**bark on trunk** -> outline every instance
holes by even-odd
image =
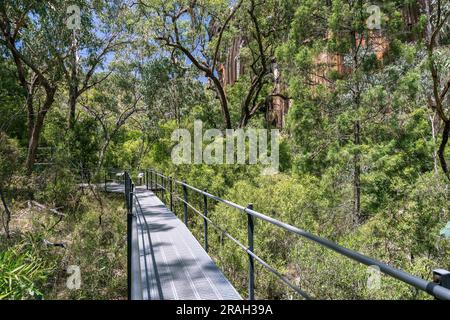
[[[30,93],[28,93],[26,100],[27,107],[27,111],[28,131],[28,141],[32,140],[31,139],[34,125],[35,117],[33,105],[33,95]]]
[[[438,165],[437,161],[438,157],[437,153],[436,132],[436,127],[435,123],[436,115],[434,115],[429,117],[431,125],[431,130],[434,148],[433,146],[433,156],[434,170],[436,177],[438,174]]]
[[[211,78],[217,90],[219,97],[221,105],[222,111],[223,117],[224,115],[225,124],[227,129],[232,129],[231,120],[228,107],[228,103],[224,89],[221,84],[219,79],[214,76],[211,75],[210,79]]]
[[[450,121],[446,121],[448,122],[444,122],[444,126],[442,134],[442,139],[439,147],[438,154],[441,166],[446,176],[450,179],[450,176],[448,166],[445,157],[445,151],[447,143],[448,143],[450,130]]]
[[[361,173],[360,154],[358,149],[354,156],[354,206],[353,210],[356,224],[360,223],[362,219],[361,214],[361,184],[360,177]],[[355,145],[359,147],[360,143],[360,124],[359,120],[354,123],[354,141]]]
[[[78,90],[76,86],[71,86],[69,89],[69,102],[68,100],[69,108],[69,129],[73,129],[75,125],[76,111],[76,106],[78,95]]]
[[[77,40],[74,32],[72,41],[71,64],[71,68],[70,72],[71,72],[69,83],[69,102],[68,100],[69,108],[69,129],[73,129],[75,124],[76,110],[76,105],[79,94],[79,85],[77,68],[78,66],[77,45]]]
[[[33,168],[36,158],[37,150],[39,143],[39,139],[43,128],[44,122],[45,117],[49,109],[54,101],[54,97],[56,89],[52,87],[52,89],[46,91],[46,100],[42,108],[38,113],[34,124],[29,142],[27,159],[26,162],[26,166],[27,174],[30,175],[32,174]]]
[[[354,143],[357,148],[353,159],[354,163],[353,190],[354,188],[353,211],[353,215],[354,223],[357,225],[361,223],[363,219],[361,212],[361,156],[360,152],[359,147],[361,143],[361,127],[360,120],[356,119],[354,123],[353,134],[354,132]],[[359,68],[360,62],[358,58],[358,53],[360,49],[361,45],[363,39],[357,37],[356,31],[353,31],[351,37],[353,44],[352,54],[353,58],[352,74],[355,74]],[[353,93],[353,98],[355,106],[355,112],[359,114],[361,99],[361,90],[360,86],[358,82],[356,82],[356,87]]]
[[[98,173],[100,170],[104,162],[104,159],[111,140],[111,138],[107,138],[107,139],[102,147],[100,151],[99,159],[97,167],[97,169],[96,173]]]
[[[11,218],[11,213],[5,199],[4,194],[2,188],[0,188],[0,196],[4,209],[6,216],[7,217],[3,218],[3,224],[6,236],[9,240],[10,237],[10,234],[9,225]]]

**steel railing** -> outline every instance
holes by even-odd
[[[147,169],[144,175],[146,188],[160,193],[160,198],[164,201],[167,192],[169,196],[169,208],[174,212],[174,199],[182,203],[184,216],[183,218],[184,222],[188,227],[188,208],[203,218],[204,224],[204,247],[207,252],[209,248],[208,241],[208,226],[211,225],[232,241],[248,254],[248,297],[250,300],[254,299],[254,263],[256,261],[276,276],[289,287],[303,297],[307,299],[312,299],[307,293],[294,284],[290,282],[288,278],[270,265],[254,252],[254,219],[259,219],[325,247],[343,256],[365,265],[378,267],[381,272],[429,294],[439,299],[450,300],[450,290],[434,282],[431,282],[410,274],[406,272],[352,250],[339,245],[327,239],[318,236],[258,212],[253,209],[253,204],[249,204],[245,207],[211,194],[205,190],[201,190],[188,184],[184,181],[180,181],[165,175],[153,169]],[[247,245],[245,245],[219,226],[214,223],[208,216],[208,198],[243,212],[247,215]],[[203,197],[203,211],[196,209],[188,200],[188,190],[195,192]],[[183,195],[178,194],[173,190],[176,185],[180,185],[183,191]]]
[[[170,210],[174,211],[174,200],[179,201],[183,207],[183,217],[184,223],[188,228],[188,210],[191,210],[203,218],[204,226],[204,245],[205,251],[209,251],[208,236],[208,226],[210,225],[220,232],[248,254],[248,296],[249,300],[254,300],[254,281],[255,277],[254,266],[256,261],[276,276],[290,288],[304,298],[311,299],[310,295],[289,281],[287,277],[278,271],[254,252],[254,218],[267,222],[291,233],[295,234],[336,252],[341,255],[365,265],[378,267],[381,272],[429,294],[439,299],[450,300],[450,290],[434,282],[428,281],[418,277],[352,250],[339,245],[333,242],[253,210],[253,204],[249,204],[245,207],[211,194],[205,190],[201,190],[186,183],[165,175],[153,169],[149,169],[144,172],[143,180],[147,189],[157,192],[164,203],[167,192]],[[243,212],[247,215],[247,245],[245,245],[225,230],[213,222],[208,216],[208,198]],[[108,182],[124,183],[125,202],[127,209],[127,240],[131,245],[132,237],[133,210],[138,213],[134,216],[141,222],[142,211],[139,201],[134,192],[135,187],[129,171],[115,171],[105,174],[105,190]],[[188,189],[202,196],[203,200],[203,210],[201,211],[194,207],[188,200]],[[131,298],[131,246],[128,244],[128,293]],[[177,194],[173,188],[177,185],[183,189],[183,195]]]
[[[137,271],[133,269],[132,260],[133,262],[132,255],[133,249],[131,244],[133,243],[133,219],[137,220],[140,226],[145,227],[145,232],[140,232],[142,243],[146,244],[145,237],[146,236],[149,244],[151,241],[148,224],[144,216],[140,202],[135,192],[135,185],[131,176],[128,171],[120,171],[118,172],[113,172],[115,178],[107,179],[107,175],[105,175],[105,189],[107,186],[107,181],[111,182],[122,183],[124,184],[124,193],[127,212],[127,261],[128,299],[131,300],[133,296],[141,296],[142,292],[137,292],[136,288],[133,285],[133,277],[132,273]],[[146,276],[146,286],[147,296],[150,297],[150,281],[148,276],[150,267],[147,264],[147,259],[144,259],[144,268]],[[143,250],[145,255],[149,254],[148,250],[152,248],[146,248],[144,244]],[[140,275],[134,275],[140,278]],[[117,179],[117,177],[121,177],[121,179]]]

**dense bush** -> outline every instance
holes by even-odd
[[[442,253],[450,251],[450,242],[439,237],[439,231],[450,218],[448,211],[448,192],[444,182],[431,173],[420,178],[416,185],[410,186],[404,199],[386,209],[380,210],[366,224],[352,228],[351,215],[347,209],[339,205],[346,196],[345,191],[332,190],[332,186],[312,177],[294,178],[285,175],[256,177],[253,182],[246,180],[237,181],[223,197],[244,206],[253,202],[255,210],[315,234],[332,240],[342,245],[426,279],[430,279],[432,268],[449,266],[450,260]],[[328,249],[289,233],[261,220],[255,220],[255,252],[262,258],[313,297],[332,299],[399,299],[424,298],[428,296],[388,276],[382,276],[380,289],[368,289],[367,283],[370,273],[366,266],[345,258]],[[210,251],[218,264],[244,297],[247,293],[247,255],[234,243],[210,227]],[[213,205],[209,217],[219,226],[246,246],[247,240],[247,215],[223,204]],[[278,279],[257,263],[256,292],[259,298],[300,298]],[[198,239],[202,240],[202,218],[190,211],[191,226]],[[201,202],[197,201],[197,207],[202,208]]]

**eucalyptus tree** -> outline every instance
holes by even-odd
[[[143,101],[144,100],[146,106],[149,119],[153,119],[157,122],[162,120],[167,121],[173,119],[180,125],[183,118],[187,117],[194,106],[201,104],[206,99],[204,90],[200,81],[198,72],[196,69],[181,63],[179,57],[174,60],[164,56],[157,57],[145,63],[141,68]]]
[[[231,120],[229,108],[224,87],[220,81],[217,67],[220,42],[218,40],[214,50],[209,47],[210,40],[213,36],[209,27],[211,20],[215,18],[216,23],[220,24],[220,38],[238,9],[242,4],[241,0],[234,8],[230,9],[226,3],[216,2],[200,1],[197,5],[197,1],[140,1],[141,13],[147,20],[149,25],[151,36],[162,44],[172,51],[181,51],[189,61],[197,68],[204,73],[207,78],[212,82],[217,92],[220,102],[225,125],[227,128],[231,128]]]
[[[220,102],[224,126],[229,129],[235,125],[241,127],[246,126],[251,117],[255,116],[263,105],[270,90],[266,88],[266,84],[273,84],[272,66],[277,38],[286,24],[279,5],[280,1],[211,1],[207,0],[193,1],[184,0],[180,1],[143,0],[139,2],[141,15],[146,18],[142,28],[151,41],[156,41],[171,53],[178,52],[182,53],[187,61],[204,74],[215,91]],[[241,39],[241,63],[245,65],[245,76],[241,79],[243,92],[238,106],[230,106],[230,102],[225,85],[221,78],[221,65],[226,59],[227,51],[237,37]],[[233,108],[237,109],[237,117],[233,117]]]
[[[129,41],[125,39],[125,34],[132,36],[130,25],[125,22],[129,3],[120,4],[97,1],[80,0],[69,4],[64,1],[55,0],[42,2],[36,1],[2,1],[0,5],[0,27],[1,33],[0,42],[7,50],[16,67],[19,80],[26,94],[26,100],[28,124],[28,155],[26,166],[28,173],[32,172],[40,137],[48,111],[53,106],[58,89],[67,85],[69,117],[69,126],[73,127],[75,120],[77,99],[84,93],[107,78],[111,72],[106,72],[108,59],[110,60],[113,52],[125,46]]]
[[[78,100],[85,92],[107,79],[112,72],[108,67],[108,62],[113,59],[113,55],[124,49],[128,45],[132,42],[133,31],[131,25],[126,21],[131,4],[126,1],[120,3],[116,2],[81,0],[71,3],[67,8],[75,20],[77,17],[72,15],[79,15],[78,21],[73,20],[79,24],[71,27],[69,58],[61,62],[62,67],[67,85],[68,93],[69,119],[69,127],[73,128],[76,118],[76,105]]]
[[[294,108],[290,114],[292,128],[302,136],[301,148],[307,159],[305,163],[318,173],[322,172],[333,163],[340,162],[351,175],[353,197],[351,207],[354,224],[361,224],[368,215],[361,208],[361,176],[363,172],[363,158],[366,148],[363,133],[368,131],[362,126],[369,126],[373,117],[384,112],[386,105],[371,109],[376,104],[368,104],[367,96],[373,88],[387,86],[391,78],[376,76],[382,70],[387,57],[395,55],[395,51],[388,53],[388,46],[401,37],[400,31],[404,29],[399,6],[394,2],[384,4],[380,7],[373,7],[370,1],[354,1],[335,0],[331,1],[302,1],[297,8],[290,32],[288,41],[278,48],[277,56],[280,60],[281,70],[289,79],[290,86],[289,91],[295,99]],[[341,176],[341,181],[349,178]],[[335,153],[341,153],[341,158]]]
[[[0,201],[3,207],[1,218],[2,225],[5,232],[7,238],[10,238],[9,226],[11,219],[12,212],[10,208],[7,203],[6,195],[5,195],[8,190],[8,187],[12,184],[11,181],[20,163],[20,156],[19,149],[16,142],[9,138],[4,132],[0,131]]]
[[[450,179],[450,173],[446,158],[445,150],[449,140],[450,130],[450,122],[449,93],[450,83],[450,66],[448,60],[450,52],[448,48],[449,42],[448,34],[450,30],[450,3],[447,1],[435,0],[423,0],[424,9],[423,20],[425,27],[425,45],[427,53],[427,65],[431,78],[431,86],[427,88],[428,94],[428,103],[431,109],[434,110],[441,120],[443,125],[441,141],[437,152],[441,167],[446,176]]]
[[[136,114],[144,111],[140,82],[139,67],[134,63],[127,63],[123,61],[115,61],[113,67],[114,71],[108,79],[97,86],[81,99],[81,104],[84,111],[98,122],[101,132],[101,147],[99,151],[98,161],[96,171],[100,170],[103,165],[109,147],[112,141],[119,133],[125,124]]]
[[[0,28],[1,32],[0,43],[7,48],[9,54],[15,64],[20,83],[26,94],[26,101],[28,125],[28,154],[26,164],[28,175],[32,172],[40,137],[46,116],[54,103],[56,92],[62,78],[62,72],[60,62],[66,60],[69,52],[67,39],[71,31],[65,25],[66,6],[64,1],[50,1],[46,2],[26,1],[2,1],[0,5]],[[55,34],[60,35],[55,38]]]

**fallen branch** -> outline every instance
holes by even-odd
[[[60,243],[52,242],[49,241],[45,239],[44,240],[43,239],[44,245],[48,246],[59,247],[65,248],[66,247],[65,243],[61,242]]]
[[[63,213],[58,211],[58,209],[60,209],[63,207],[52,208],[48,208],[48,207],[33,200],[34,201],[29,201],[29,207],[33,206],[37,207],[41,210],[45,210],[50,212],[60,217],[64,217],[67,215]]]
[[[33,205],[41,210],[45,210],[50,212],[59,217],[58,221],[57,221],[50,227],[46,230],[48,231],[52,230],[57,224],[59,224],[66,215],[66,214],[60,212],[57,210],[62,208],[63,207],[53,208],[54,209],[49,208],[44,205],[37,202],[33,200],[34,201],[28,201],[28,206],[31,208]]]

